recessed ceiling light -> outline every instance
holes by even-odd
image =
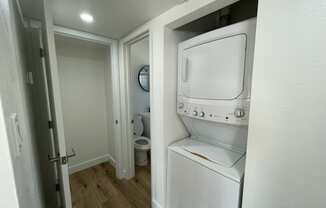
[[[82,13],[81,12],[80,17],[82,20],[83,21],[87,23],[92,23],[94,20],[93,16],[91,14],[87,13]]]

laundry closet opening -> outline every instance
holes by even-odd
[[[166,201],[167,207],[175,208],[184,207],[213,207],[217,202],[226,207],[241,207],[243,181],[247,140],[252,67],[253,60],[257,10],[258,0],[242,0],[184,25],[177,25],[178,21],[165,26],[164,77],[164,86],[166,94],[163,107],[164,115],[164,143],[167,150],[164,154],[166,170]],[[233,178],[236,185],[231,188],[235,191],[229,195],[224,190],[232,190],[225,184],[229,183],[228,178],[218,178],[226,173],[222,170],[240,173]],[[225,182],[219,184],[212,184],[220,179]],[[205,177],[210,170],[213,178]],[[192,190],[204,190],[207,192],[196,192]],[[209,169],[216,166],[221,170]]]
[[[203,34],[241,22],[249,19],[253,19],[257,16],[258,0],[242,0],[206,15],[198,19],[196,19],[183,25],[177,26],[173,23],[165,27],[165,41],[166,39],[164,55],[165,53],[164,64],[165,62],[164,72],[166,82],[164,85],[168,92],[168,96],[165,101],[166,105],[164,107],[165,114],[168,119],[164,121],[166,123],[165,134],[165,148],[182,137],[182,134],[185,138],[189,133],[182,122],[179,115],[177,113],[177,93],[178,71],[178,45],[182,42]],[[167,154],[166,159],[167,161]]]

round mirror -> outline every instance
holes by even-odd
[[[140,86],[144,91],[149,92],[150,88],[150,76],[149,65],[147,65],[143,66],[139,71],[138,76],[138,81]]]

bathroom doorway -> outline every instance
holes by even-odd
[[[126,115],[122,115],[126,120],[125,142],[122,148],[125,150],[127,158],[127,164],[125,171],[126,178],[133,178],[140,183],[141,183],[148,195],[146,196],[150,199],[151,193],[151,129],[150,125],[151,121],[150,92],[151,85],[150,48],[150,37],[147,32],[128,41],[122,45],[123,49],[123,54],[120,54],[125,58],[123,64],[125,64],[123,77],[125,81],[121,83],[125,88]],[[150,200],[147,204],[150,206]]]

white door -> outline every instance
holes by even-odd
[[[69,156],[73,156],[73,154],[69,155],[67,153],[65,141],[61,101],[59,81],[55,43],[53,27],[53,21],[51,11],[51,1],[47,0],[44,0],[45,24],[44,30],[45,36],[45,47],[46,65],[47,77],[49,85],[50,110],[52,115],[54,138],[54,147],[57,154],[55,158],[54,157],[52,161],[56,162],[58,169],[58,177],[60,185],[60,192],[62,207],[68,208],[72,208],[71,198],[69,178],[68,165],[68,161]]]
[[[52,208],[56,208],[60,206],[60,201],[58,197],[59,186],[58,181],[58,172],[57,170],[58,166],[56,162],[51,162],[50,159],[56,157],[57,153],[54,143],[54,130],[51,126],[52,116],[50,108],[50,102],[48,90],[47,75],[43,53],[42,34],[40,29],[28,28],[26,34],[28,38],[28,49],[29,67],[30,73],[29,71],[30,94],[32,99],[33,117],[33,122],[35,129],[36,136],[37,162],[39,166],[41,177],[41,187],[42,193],[46,207]]]

